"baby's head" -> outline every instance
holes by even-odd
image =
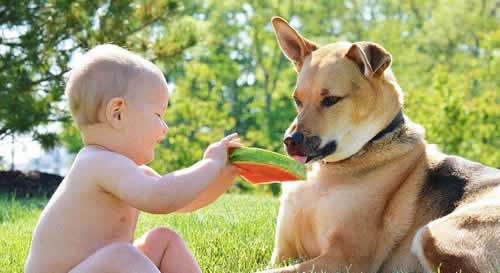
[[[71,113],[86,145],[94,144],[102,146],[131,158],[138,164],[144,164],[154,159],[154,146],[165,137],[167,127],[162,118],[166,110],[168,99],[168,90],[164,76],[157,66],[141,57],[115,45],[99,45],[85,54],[80,62],[70,73],[65,92],[68,97]]]

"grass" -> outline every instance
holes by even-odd
[[[177,231],[188,244],[204,272],[253,272],[265,268],[271,256],[276,218],[279,203],[278,199],[267,196],[227,194],[209,206],[191,214],[161,215],[141,214],[136,233],[137,237],[150,229],[160,226],[168,227]],[[31,235],[39,215],[47,200],[43,199],[18,199],[0,196],[0,273],[13,273],[22,272],[31,239]]]
[[[161,226],[171,228],[177,231],[188,244],[194,254],[204,273],[253,272],[266,268],[271,255],[274,237],[275,225],[279,202],[277,198],[259,195],[226,194],[213,204],[194,213],[188,214],[159,215],[141,214],[136,232],[136,237],[155,227]],[[23,267],[27,254],[31,238],[31,234],[41,211],[48,200],[39,198],[23,199],[17,199],[0,195],[0,273],[14,273],[23,272]],[[287,263],[294,263],[299,261],[290,261]]]

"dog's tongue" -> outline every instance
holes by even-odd
[[[307,158],[306,156],[293,155],[292,158],[297,161],[303,164],[306,162]]]

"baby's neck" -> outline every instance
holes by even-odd
[[[85,144],[86,147],[90,147],[103,150],[111,151],[110,149],[104,146],[97,144]]]
[[[120,131],[110,127],[106,124],[101,123],[92,125],[86,127],[81,130],[82,139],[85,146],[96,149],[108,151],[122,155],[128,158],[133,161],[138,165],[142,165],[146,163],[140,157],[131,145],[124,134]]]
[[[95,148],[116,152],[120,153],[120,139],[112,129],[108,127],[104,124],[96,124],[83,127],[81,131],[82,140],[85,146],[91,146]]]

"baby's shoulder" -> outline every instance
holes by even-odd
[[[84,147],[78,154],[75,159],[71,171],[87,173],[85,174],[89,175],[93,175],[97,178],[104,178],[107,176],[125,169],[136,168],[138,167],[134,162],[125,156],[121,155],[121,154],[106,150],[88,147]]]

